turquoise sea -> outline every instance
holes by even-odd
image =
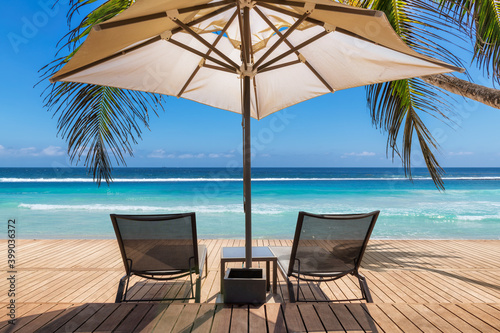
[[[380,210],[381,214],[373,233],[373,238],[386,239],[500,239],[500,168],[447,168],[445,178],[446,191],[437,190],[425,169],[415,169],[413,182],[406,179],[402,170],[397,168],[252,168],[253,238],[292,238],[299,210],[317,213],[353,213]],[[109,213],[148,214],[171,213],[194,211],[197,215],[199,238],[244,238],[244,218],[242,206],[242,169],[212,168],[118,168],[114,170],[114,183],[97,186],[83,168],[0,168],[0,213],[6,226],[8,218],[15,218],[17,223],[17,238],[31,239],[64,238],[114,238]],[[6,233],[0,236],[6,238]]]

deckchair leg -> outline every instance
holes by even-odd
[[[201,293],[201,273],[196,279],[196,286],[195,299],[195,303],[200,303]]]
[[[127,274],[120,279],[116,296],[115,301],[115,303],[121,303],[122,301],[124,289],[126,278],[127,280]]]
[[[369,290],[365,277],[358,273],[358,277],[363,297],[365,298],[368,303],[373,303],[373,302],[370,291]]]
[[[206,253],[205,260],[205,264],[204,262],[205,268],[205,279],[208,275],[208,253]]]
[[[296,301],[296,299],[294,295],[293,285],[289,277],[286,277],[287,281],[288,293],[289,293],[290,303],[295,303]]]

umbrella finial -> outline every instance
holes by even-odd
[[[249,8],[253,8],[255,6],[255,2],[250,0],[240,0],[240,8],[244,8],[248,7]]]

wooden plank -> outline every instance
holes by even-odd
[[[231,319],[230,332],[242,332],[240,333],[248,332],[249,327],[248,326],[248,305],[238,306],[234,305],[233,307]]]
[[[172,330],[172,333],[191,332],[193,325],[195,319],[200,308],[200,304],[186,304],[183,309],[176,322]]]
[[[193,324],[192,333],[209,333],[211,330],[215,312],[216,307],[215,304],[201,304],[199,311]]]
[[[144,304],[137,304],[132,310],[118,326],[113,332],[125,333],[129,333],[134,332],[135,329],[153,306],[153,304],[142,303]]]
[[[441,332],[432,322],[432,317],[427,317],[427,319],[421,315],[418,311],[411,307],[407,304],[396,304],[397,309],[416,326],[424,332],[430,332],[428,333],[437,332]]]
[[[403,332],[376,304],[370,303],[368,304],[364,304],[364,309],[368,314],[377,324],[377,326],[381,328],[382,332],[395,333]]]
[[[111,304],[106,304],[102,307],[95,313],[92,315],[87,317],[86,321],[79,327],[76,330],[76,332],[92,332],[112,314],[113,312],[119,308],[119,304],[113,303]]]
[[[352,304],[347,303],[345,305],[351,314],[362,328],[366,332],[380,332],[381,328],[373,319],[369,314],[366,309],[366,303],[355,303],[357,304],[351,303]]]
[[[296,304],[290,304],[284,303],[286,304],[282,304],[283,313],[288,332],[305,332],[306,330]]]
[[[118,308],[109,315],[93,332],[111,332],[115,330],[119,325],[137,305],[132,303],[123,303],[119,304]]]
[[[377,304],[378,308],[382,311],[398,326],[400,330],[406,333],[417,332],[421,332],[419,328],[416,326],[409,320],[403,314],[397,310],[393,304]]]
[[[43,332],[57,332],[61,328],[62,328],[66,325],[71,328],[74,328],[70,321],[79,313],[85,309],[89,305],[82,305],[84,306],[72,307],[68,308],[57,316],[51,321],[42,327],[41,330]]]
[[[2,332],[9,332],[15,329],[19,329],[27,325],[34,320],[54,306],[54,304],[34,304],[35,305],[28,310],[30,311],[26,311],[28,307],[24,309],[24,310],[22,315],[17,315],[14,325],[8,324],[4,328],[0,330]]]
[[[15,333],[30,333],[35,332],[62,313],[71,305],[69,304],[51,304],[54,306],[50,308],[50,310],[45,312],[24,326],[20,328],[16,323],[16,329],[18,329]]]
[[[340,322],[333,312],[328,303],[318,303],[313,305],[324,327],[327,332],[344,332],[344,329]]]
[[[478,310],[476,311],[471,311],[471,313],[475,315],[475,316],[489,324],[497,329],[500,329],[500,309],[494,307],[490,304],[486,304],[476,303],[473,307]],[[462,307],[462,304],[460,304],[459,307]],[[482,311],[480,312],[477,311]]]
[[[138,325],[134,330],[134,332],[148,333],[153,332],[154,328],[166,309],[167,309],[168,305],[163,303],[154,303],[151,307],[147,314],[146,314]]]
[[[100,309],[105,305],[103,304],[89,304],[68,322],[67,324],[55,331],[56,333],[61,332],[74,331],[78,329],[84,322],[90,318]]]
[[[479,332],[477,330],[466,322],[449,311],[440,304],[423,304],[427,307],[434,313],[434,319],[436,315],[444,319],[459,331],[464,332],[464,331],[469,332]]]
[[[500,331],[500,326],[499,319],[491,316],[487,313],[485,313],[479,309],[473,304],[441,304],[444,308],[451,312],[453,315],[458,316],[461,320],[465,321],[469,325],[473,327],[480,332],[487,332]]]
[[[248,313],[249,319],[249,332],[252,333],[260,333],[268,331],[267,330],[265,305],[255,306],[250,305],[249,308],[249,315]]]
[[[304,323],[305,328],[309,332],[326,332],[322,324],[320,319],[317,314],[313,304],[307,303],[298,305],[298,308]]]
[[[281,304],[276,303],[274,304],[266,304],[265,307],[266,311],[267,325],[270,333],[286,333],[286,327],[283,315],[281,308]]]
[[[161,317],[154,328],[153,332],[164,333],[171,332],[179,316],[184,308],[184,304],[172,304],[163,312]]]
[[[462,324],[457,321],[458,317],[454,317],[449,315],[444,308],[439,307],[439,305],[433,304],[409,304],[413,309],[418,312],[418,314],[425,318],[440,330],[444,332],[460,332],[459,328]]]
[[[349,311],[346,306],[346,304],[341,304],[338,303],[334,304],[330,304],[330,307],[338,320],[339,320],[343,328],[348,332],[364,332],[363,328],[359,324]]]
[[[232,308],[228,306],[224,305],[220,304],[222,305],[217,305],[216,307],[213,324],[212,327],[212,333],[225,333],[229,332],[231,322]]]

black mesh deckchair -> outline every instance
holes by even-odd
[[[118,242],[126,273],[120,280],[115,302],[127,302],[127,294],[130,277],[134,275],[155,280],[174,280],[189,275],[191,284],[191,297],[179,298],[175,299],[195,299],[198,304],[200,302],[201,278],[207,255],[206,246],[197,244],[197,237],[195,213],[187,213],[183,214],[145,215],[110,215]],[[193,290],[193,274],[196,274],[196,291]],[[158,299],[136,299],[132,301],[150,301]],[[205,277],[208,269],[205,265]]]
[[[290,298],[292,302],[299,301],[300,285],[300,280],[307,281],[332,281],[351,273],[358,278],[363,299],[371,303],[372,299],[365,279],[358,271],[370,236],[380,211],[375,211],[367,214],[355,214],[333,215],[325,214],[319,215],[303,212],[299,212],[295,235],[292,247],[269,247],[278,259],[278,265],[287,279]],[[290,279],[293,275],[297,280],[297,297],[295,298],[292,284]]]

